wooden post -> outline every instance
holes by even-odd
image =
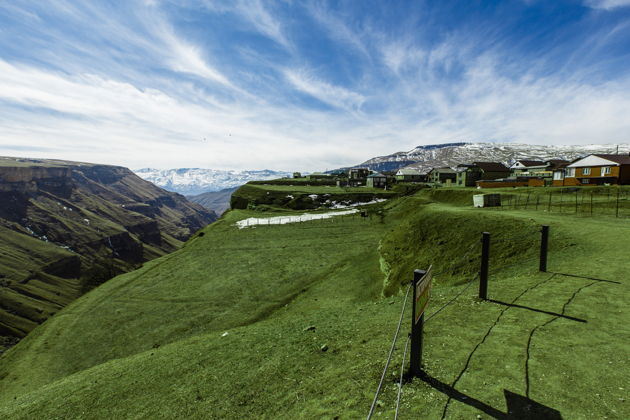
[[[482,232],[482,250],[481,259],[480,274],[479,297],[480,299],[487,300],[488,279],[489,263],[490,241],[490,233],[486,232]]]
[[[540,258],[539,265],[539,271],[543,272],[547,272],[547,263],[548,247],[549,225],[543,225],[541,232]]]
[[[420,318],[417,323],[415,318],[417,298],[417,284],[423,277],[426,273],[426,270],[414,270],[414,277],[412,283],[413,294],[412,307],[412,315],[411,338],[410,361],[410,373],[412,377],[420,376],[422,371],[422,356],[423,334],[424,313]]]

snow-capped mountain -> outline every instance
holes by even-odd
[[[248,171],[224,170],[218,170],[198,168],[182,168],[161,170],[149,168],[145,168],[134,171],[138,176],[156,185],[169,191],[177,192],[184,195],[195,195],[207,192],[212,192],[239,186],[253,180],[265,180],[291,176],[291,173],[270,170]]]
[[[511,143],[448,143],[444,144],[419,146],[408,152],[398,152],[390,155],[373,158],[356,167],[367,167],[375,171],[394,170],[404,167],[416,168],[422,171],[427,171],[435,167],[453,167],[463,163],[471,163],[477,161],[489,161],[500,162],[509,165],[520,159],[537,160],[544,160],[557,159],[572,160],[581,156],[597,153],[608,154],[620,153],[627,154],[630,150],[630,144],[607,144],[574,146],[546,145],[535,145]]]

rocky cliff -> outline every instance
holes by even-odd
[[[123,167],[51,160],[0,158],[0,337],[0,352],[3,345],[23,336],[71,301],[90,289],[115,275],[136,268],[146,261],[176,250],[192,233],[216,219],[216,214],[188,201],[181,195],[166,191],[142,179]]]

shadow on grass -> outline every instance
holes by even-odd
[[[587,321],[583,319],[570,316],[550,311],[543,310],[522,305],[511,303],[504,302],[492,299],[488,299],[488,301],[494,303],[505,306],[524,309],[532,311],[546,314],[574,321],[583,323],[587,323]]]
[[[481,401],[467,395],[461,392],[449,385],[431,376],[427,373],[423,371],[420,376],[419,379],[450,398],[475,408],[485,413],[493,418],[501,420],[562,420],[562,416],[560,412],[552,408],[543,405],[524,396],[516,394],[508,390],[504,390],[504,394],[507,406],[507,414]],[[444,418],[446,412],[444,412],[442,418]]]
[[[555,272],[549,271],[549,273],[569,277],[571,277],[583,279],[609,283],[618,284],[623,284],[620,282],[611,280],[595,278],[587,276],[583,276],[579,275],[565,273]]]

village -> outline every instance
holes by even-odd
[[[437,167],[425,172],[408,166],[398,170],[377,172],[364,167],[351,168],[347,170],[338,170],[327,173],[314,173],[303,176],[298,172],[293,173],[293,178],[323,185],[335,185],[339,187],[365,187],[387,189],[397,183],[422,183],[436,187],[467,187],[486,188],[562,186],[630,185],[630,155],[620,154],[593,154],[570,161],[559,159],[543,160],[518,160],[509,166],[499,162],[481,162],[463,163],[453,167]]]

